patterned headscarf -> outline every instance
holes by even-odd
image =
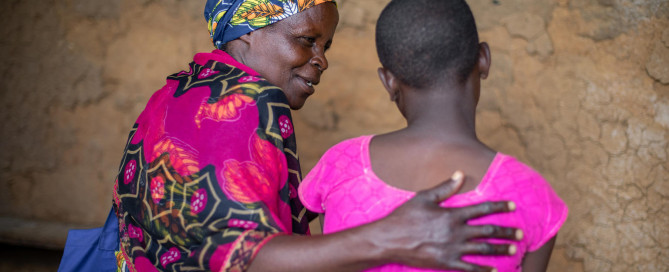
[[[207,0],[204,12],[204,16],[207,23],[212,41],[216,47],[220,49],[226,43],[248,33],[276,22],[303,11],[318,4],[329,2],[335,2],[335,0]]]

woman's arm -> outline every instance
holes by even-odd
[[[536,251],[527,253],[524,257],[522,267],[524,271],[532,272],[537,271],[546,271],[547,267],[554,245],[556,238],[556,236],[552,238]]]
[[[507,202],[489,202],[461,208],[442,208],[438,204],[457,192],[462,184],[462,178],[442,183],[434,188],[417,193],[416,196],[401,206],[388,216],[372,223],[337,233],[307,237],[301,236],[277,236],[262,247],[249,267],[249,271],[356,271],[392,262],[405,264],[410,266],[468,271],[488,271],[492,269],[462,262],[460,256],[467,254],[496,255],[509,254],[509,245],[494,245],[470,240],[476,238],[491,238],[516,239],[516,229],[493,226],[471,226],[466,224],[467,220],[494,213],[513,211],[514,205]]]

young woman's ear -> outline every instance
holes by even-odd
[[[488,76],[491,64],[491,54],[490,49],[487,43],[482,41],[479,45],[478,64],[478,69],[481,79],[486,79]]]
[[[381,81],[388,93],[391,101],[396,101],[398,96],[399,89],[398,82],[397,78],[387,69],[383,67],[381,67],[377,69],[378,73],[378,74]]]

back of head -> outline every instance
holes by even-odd
[[[381,63],[405,84],[418,88],[422,88],[430,86],[440,79],[446,77],[458,82],[463,82],[472,71],[477,62],[478,52],[478,34],[472,12],[464,0],[393,0],[385,8],[378,19],[376,29],[376,38],[377,52]]]

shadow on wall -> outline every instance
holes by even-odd
[[[42,249],[31,247],[23,247],[14,245],[0,244],[0,253],[3,257],[0,261],[0,271],[27,272],[52,272],[57,270],[60,263],[60,259],[63,253],[63,250],[54,250]]]

